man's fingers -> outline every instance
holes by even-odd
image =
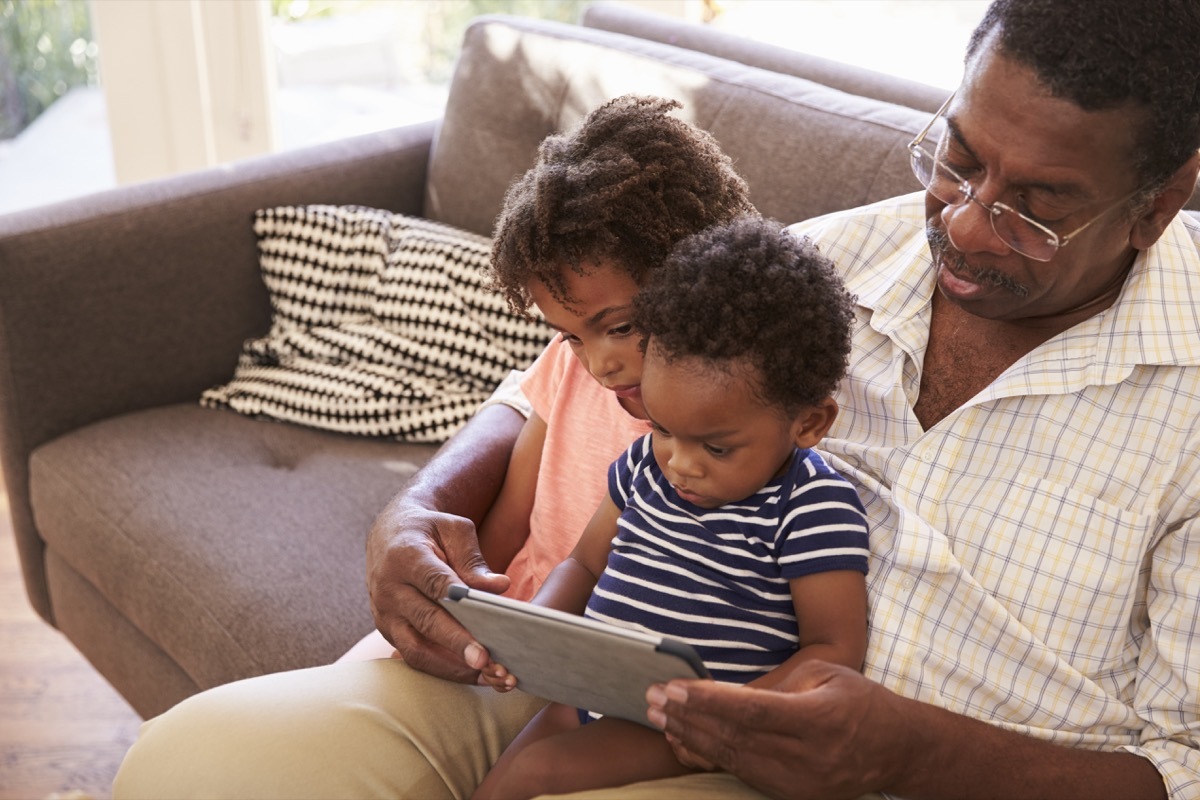
[[[441,646],[420,635],[416,630],[408,626],[396,626],[394,642],[406,664],[416,669],[446,679],[464,683],[475,683],[479,672],[464,662],[461,650],[457,652]]]
[[[476,641],[467,631],[440,603],[410,589],[401,592],[408,595],[405,604],[407,624],[412,627],[421,638],[437,643],[442,648],[455,654],[459,661],[463,661],[465,649]],[[451,582],[446,581],[447,588]]]
[[[510,586],[510,579],[506,576],[492,571],[482,556],[476,537],[457,536],[443,543],[443,547],[447,562],[454,571],[458,579],[469,587],[493,593],[503,593]]]
[[[720,685],[709,681],[673,681],[663,687],[653,687],[646,696],[650,706],[649,720],[663,730],[670,740],[676,743],[695,759],[729,770],[734,756],[730,743],[732,738],[729,726],[725,724],[722,714],[712,714],[711,702],[697,703],[703,688]]]

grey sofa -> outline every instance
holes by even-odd
[[[678,97],[682,116],[713,132],[748,181],[755,204],[768,216],[790,222],[918,189],[904,150],[946,92],[750,42],[616,4],[591,6],[578,27],[505,17],[481,17],[468,30],[443,119],[0,217],[0,444],[10,507],[30,602],[47,621],[61,630],[142,715],[153,715],[198,690],[251,675],[330,662],[373,626],[364,585],[364,536],[374,516],[433,451],[433,446],[351,437],[199,407],[200,392],[229,379],[242,342],[267,330],[271,316],[250,222],[255,209],[286,204],[356,204],[416,214],[489,235],[507,184],[528,167],[543,136],[576,123],[605,99],[630,92]]]

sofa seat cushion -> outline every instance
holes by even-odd
[[[204,688],[246,676],[330,662],[373,627],[365,585],[364,540],[373,518],[434,451],[434,447],[340,435],[186,404],[162,407],[118,417],[85,427],[39,447],[31,457],[31,490],[36,521],[48,547],[93,585],[97,591]]]

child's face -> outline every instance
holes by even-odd
[[[659,467],[682,498],[702,508],[714,508],[749,497],[785,469],[797,440],[795,421],[785,418],[778,409],[763,404],[754,393],[747,370],[724,371],[699,358],[683,358],[668,364],[657,351],[652,340],[644,361],[642,386],[644,403],[653,426],[652,449]]]
[[[640,349],[640,337],[631,326],[631,303],[639,287],[628,273],[603,261],[584,276],[571,270],[566,271],[566,293],[578,301],[568,307],[555,299],[545,284],[535,280],[528,288],[532,298],[550,326],[559,332],[583,365],[601,385],[615,393],[623,407],[634,417],[645,419],[646,415],[641,396],[643,354]]]

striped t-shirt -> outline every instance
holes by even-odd
[[[692,644],[716,680],[745,684],[785,662],[798,648],[797,624],[788,580],[828,570],[867,570],[868,551],[866,514],[853,487],[812,450],[796,450],[785,473],[746,499],[714,509],[705,509],[681,499],[661,473],[651,450],[651,434],[634,443],[609,469],[609,496],[622,512],[610,556],[586,609],[586,616],[631,628],[676,637]]]

